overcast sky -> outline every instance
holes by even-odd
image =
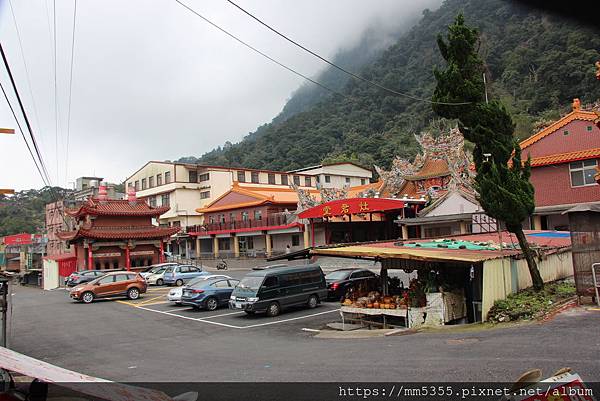
[[[171,0],[78,0],[77,9],[70,128],[67,164],[67,135],[69,80],[74,0],[56,0],[56,73],[58,128],[56,132],[54,87],[53,0],[10,0],[0,0],[0,38],[37,137],[53,184],[68,187],[80,175],[98,175],[112,182],[120,182],[148,160],[171,160],[190,155],[199,156],[226,141],[236,142],[261,124],[269,121],[280,111],[292,92],[302,84],[303,80],[244,47]],[[435,8],[442,0],[301,0],[239,0],[240,5],[301,43],[330,58],[341,48],[352,46],[368,26],[390,27],[405,23],[427,7]],[[223,0],[184,0],[190,7],[283,63],[311,77],[324,68],[322,63],[278,37]],[[43,185],[19,133],[14,136],[0,135],[0,188],[29,189]],[[17,127],[3,95],[0,99],[0,127]],[[0,80],[17,108],[5,69],[0,66]],[[24,62],[13,19],[13,10],[23,46]]]

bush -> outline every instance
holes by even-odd
[[[506,299],[496,301],[490,310],[488,316],[488,320],[495,323],[519,320],[537,319],[542,317],[552,310],[556,303],[574,296],[576,292],[574,284],[569,282],[555,282],[546,284],[543,291],[536,292],[531,288],[526,289],[514,294],[509,295]]]

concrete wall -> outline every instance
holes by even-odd
[[[496,300],[504,299],[510,294],[532,286],[532,283],[526,261],[525,259],[518,259],[504,258],[485,261],[483,267],[483,281],[482,312],[483,320],[487,320],[487,314]],[[568,277],[573,275],[573,267],[571,251],[548,255],[544,260],[537,260],[538,268],[544,282],[549,282]]]

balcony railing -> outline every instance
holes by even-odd
[[[242,229],[246,229],[287,225],[292,223],[296,220],[296,216],[293,214],[279,214],[275,215],[269,216],[260,220],[239,220],[228,222],[223,222],[209,223],[202,225],[187,226],[187,233],[197,233],[217,231],[222,231]]]

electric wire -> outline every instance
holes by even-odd
[[[57,76],[57,51],[56,28],[56,0],[53,0],[53,33],[54,67],[54,96],[55,128],[55,149],[56,167],[56,171],[57,185],[59,180],[59,158],[58,135],[59,117],[58,113]]]
[[[179,0],[174,0],[180,5],[212,26],[253,51],[257,53],[290,72],[324,89],[340,96],[352,99],[353,98],[327,86],[311,78],[280,62],[258,49],[254,47],[218,25],[208,19],[196,11]]]
[[[77,0],[74,0],[73,19],[71,49],[70,72],[69,82],[68,103],[67,125],[66,134],[65,161],[65,180],[68,181],[69,145],[70,135],[71,115],[72,93],[73,73],[74,57],[76,26],[77,4]]]
[[[49,186],[49,185],[44,174],[43,174],[41,169],[28,141],[27,140],[18,118],[17,117],[13,107],[9,100],[8,96],[1,82],[0,83],[0,87],[3,93],[5,98],[14,118],[20,133],[25,143],[30,155],[39,174],[45,186]]]
[[[16,17],[12,3],[12,0],[8,1],[14,23],[19,45],[21,54],[23,60],[24,68],[30,96],[32,100],[32,103],[36,125],[40,130],[40,126],[41,128],[37,106],[33,92],[29,71],[25,55],[22,41],[21,36]],[[43,138],[40,137],[40,139],[43,145]]]
[[[46,177],[48,183],[51,183],[48,172],[43,159],[41,152],[34,134],[28,117],[19,93],[11,70],[3,47],[0,41],[0,53],[12,86],[16,96],[21,112],[23,115],[27,128],[37,156],[40,163],[40,166]],[[7,100],[8,102],[8,98],[6,94]]]
[[[272,27],[260,19],[231,0],[225,0],[262,25],[281,37],[329,65],[354,78],[369,84],[389,93],[399,96],[409,98],[413,100],[430,103],[431,104],[450,105],[457,106],[471,104],[471,102],[439,102],[428,99],[420,98],[416,96],[394,90],[386,87],[374,81],[368,79],[344,68],[338,65],[315,52],[311,50]]]

